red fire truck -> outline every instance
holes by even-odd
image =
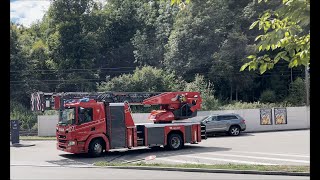
[[[91,157],[96,157],[112,149],[123,148],[133,149],[140,146],[151,147],[156,147],[163,146],[168,149],[173,150],[181,149],[185,143],[196,144],[206,137],[205,127],[201,127],[200,123],[193,122],[179,121],[197,116],[197,112],[201,107],[202,100],[199,92],[174,92],[152,93],[121,93],[117,92],[97,93],[73,93],[42,93],[32,94],[32,103],[33,109],[43,110],[49,107],[53,107],[60,110],[59,122],[56,127],[57,149],[72,153],[88,153]],[[153,110],[148,119],[154,123],[135,124],[131,115],[130,105],[156,105],[160,106],[160,110]]]

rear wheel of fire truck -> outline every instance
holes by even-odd
[[[175,150],[181,149],[183,147],[184,143],[181,136],[178,134],[170,134],[168,138],[167,145],[165,147],[166,149]]]
[[[101,156],[101,155],[103,151],[103,144],[100,139],[94,139],[94,140],[90,142],[89,146],[89,150],[88,153],[90,157],[97,157]]]

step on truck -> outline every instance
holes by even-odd
[[[177,150],[182,148],[187,143],[196,144],[207,138],[204,126],[197,122],[183,122],[179,121],[197,116],[197,112],[201,107],[202,100],[199,92],[174,92],[152,93],[119,93],[115,92],[99,93],[44,93],[38,92],[32,94],[32,102],[33,110],[44,110],[53,106],[53,109],[59,110],[59,121],[56,127],[57,149],[63,151],[76,154],[81,153],[87,153],[93,157],[101,156],[102,153],[114,149],[124,148],[133,149],[136,147],[163,147],[170,150]],[[131,105],[144,105],[146,106],[157,105],[161,107],[157,110],[152,110],[148,118],[151,123],[135,124],[133,120],[130,108]]]

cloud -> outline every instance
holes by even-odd
[[[41,20],[43,16],[48,9],[50,4],[50,1],[46,0],[17,0],[13,1],[11,0],[10,3],[10,18],[13,22],[21,24],[27,27],[30,27],[30,25],[38,20]]]

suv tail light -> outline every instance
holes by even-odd
[[[244,118],[243,120],[241,120],[242,123],[246,123],[245,122]]]

